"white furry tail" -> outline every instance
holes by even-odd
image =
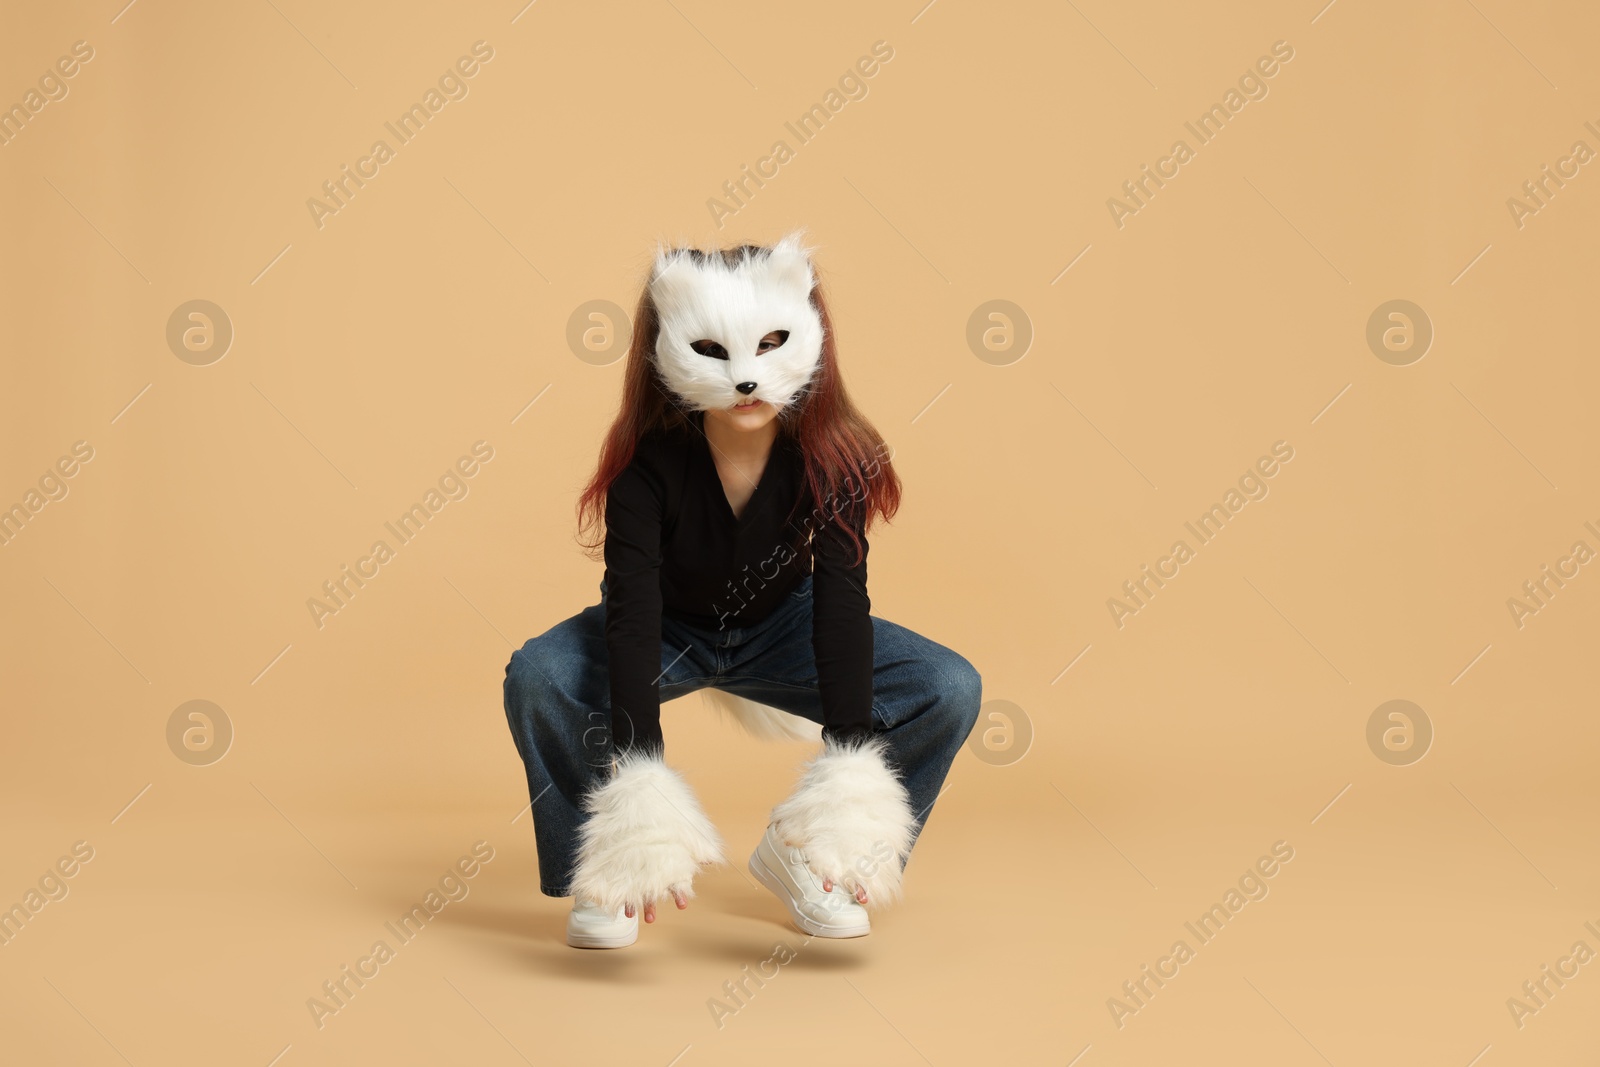
[[[858,885],[866,889],[869,906],[891,904],[902,896],[902,863],[909,855],[914,838],[915,819],[907,791],[887,760],[887,742],[877,734],[851,742],[825,741],[823,750],[808,762],[793,793],[773,809],[771,819],[783,843],[800,849],[809,868],[817,875],[853,891]]]
[[[821,725],[801,716],[782,711],[725,691],[707,688],[702,691],[706,698],[719,712],[739,725],[754,738],[764,741],[817,741],[821,734]]]
[[[630,903],[637,910],[677,891],[687,898],[694,897],[692,879],[703,865],[723,863],[722,841],[685,780],[648,749],[636,749],[618,756],[615,775],[587,794],[582,804],[589,817],[581,827],[576,868],[570,889],[573,896],[596,901],[601,907],[614,911]]]

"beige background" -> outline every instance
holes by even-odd
[[[1506,602],[1580,540],[1600,551],[1592,318],[1600,180],[1590,163],[1519,229],[1506,202],[1600,123],[1589,5],[1488,0],[1121,5],[807,4],[772,12],[724,2],[377,4],[108,2],[16,6],[0,35],[0,103],[18,102],[81,39],[95,55],[0,153],[4,200],[2,505],[19,502],[78,440],[95,454],[0,553],[5,758],[0,904],[17,902],[80,840],[94,855],[0,952],[4,1060],[32,1064],[640,1063],[1149,1064],[1580,1064],[1600,1054],[1600,965],[1588,964],[1519,1028],[1506,1002],[1581,942],[1600,952],[1593,649],[1600,599],[1592,562],[1519,629]],[[807,226],[834,302],[848,386],[896,450],[907,502],[873,543],[873,609],[966,654],[1032,746],[1008,745],[1000,717],[959,757],[907,875],[909,899],[857,943],[807,942],[739,868],[807,750],[747,741],[693,697],[666,708],[669,756],[694,782],[736,858],[624,953],[577,953],[561,943],[567,903],[537,896],[528,799],[500,703],[511,648],[598,599],[599,570],[573,544],[572,507],[616,404],[621,366],[582,361],[565,341],[572,312],[593,299],[632,307],[654,240],[766,241]],[[495,859],[320,1030],[305,1003],[480,840]],[[480,39],[495,50],[467,86],[320,230],[305,205]],[[494,460],[320,630],[305,606],[480,439]],[[1295,57],[1121,229],[1105,205],[1279,40]],[[1279,440],[1295,457],[1121,629],[1106,605]],[[1416,702],[1436,733],[1423,760],[1392,766],[1368,748],[1368,717],[1392,698]],[[1396,298],[1420,305],[1436,333],[1424,359],[1395,367],[1367,347],[1368,317]],[[168,718],[197,698],[220,706],[236,732],[224,759],[197,767],[168,748]],[[223,359],[196,367],[167,346],[168,318],[198,298],[222,307],[236,334]],[[1210,945],[1184,930],[1280,840],[1295,854]],[[784,130],[881,39],[894,55],[807,145]],[[997,298],[1022,308],[1035,337],[985,362],[965,341],[973,311]],[[719,230],[705,202],[781,138],[795,156]],[[1196,956],[1119,1028],[1106,1002],[1183,937]],[[783,943],[794,958],[719,1028],[707,1003]]]

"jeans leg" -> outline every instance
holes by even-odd
[[[874,718],[884,725],[892,759],[904,774],[916,821],[915,832],[919,836],[941,791],[951,766],[978,720],[982,688],[981,675],[971,663],[953,650],[902,626],[874,617]]]
[[[873,711],[876,728],[884,734],[893,763],[902,775],[916,816],[915,831],[920,836],[953,762],[977,722],[981,701],[982,679],[974,666],[958,653],[903,626],[872,616],[874,651]],[[822,715],[813,648],[811,600],[807,590],[794,596],[758,627],[745,647],[734,651],[734,662],[716,687],[821,723]]]
[[[532,807],[541,893],[556,897],[569,897],[580,828],[588,816],[581,806],[586,793],[609,777],[612,753],[609,657],[604,631],[604,582],[601,601],[530,640],[512,654],[504,675],[504,705],[512,736],[525,767]],[[664,621],[660,686],[662,703],[704,687],[714,669],[714,652],[697,642],[694,635]]]
[[[536,842],[540,891],[547,896],[566,897],[575,862],[579,828],[586,817],[581,807],[584,793],[601,782],[609,770],[611,740],[608,665],[603,629],[604,608],[596,604],[528,641],[509,659],[504,680],[504,706],[512,735],[526,770]]]

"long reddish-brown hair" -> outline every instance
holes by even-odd
[[[836,337],[819,272],[813,267],[817,280],[809,297],[822,322],[823,336],[819,366],[799,400],[779,411],[779,432],[798,444],[813,505],[827,520],[840,526],[853,544],[858,564],[862,553],[861,538],[877,520],[891,521],[900,506],[901,484],[885,448],[885,440],[850,400],[839,371]],[[621,407],[603,442],[597,466],[576,504],[580,544],[591,559],[601,559],[605,505],[610,486],[632,461],[639,440],[654,429],[700,432],[693,420],[695,415],[664,383],[654,359],[660,324],[647,281],[639,298],[625,367]],[[688,250],[696,260],[719,254],[727,264],[769,253],[769,248],[749,244],[710,252]]]

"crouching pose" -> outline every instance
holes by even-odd
[[[770,247],[660,250],[637,307],[620,412],[604,442],[596,472],[578,503],[579,522],[592,554],[604,547],[600,601],[533,638],[511,656],[504,683],[505,709],[530,789],[541,893],[573,899],[566,939],[574,947],[613,948],[632,944],[664,898],[687,908],[697,872],[725,861],[722,840],[686,778],[665,760],[660,704],[699,690],[757,737],[819,741],[747,862],[752,875],[775,895],[799,929],[820,937],[855,937],[869,933],[868,911],[901,898],[903,870],[954,758],[977,721],[981,676],[964,657],[915,632],[870,614],[867,529],[899,508],[900,487],[883,439],[849,400],[841,380],[831,322],[808,252],[792,234]]]

